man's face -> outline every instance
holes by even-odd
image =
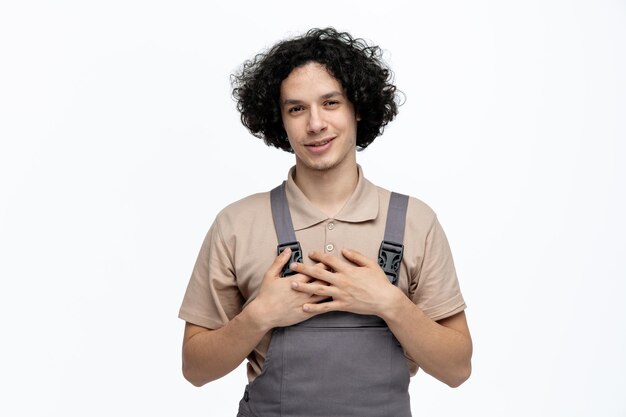
[[[317,63],[309,63],[293,70],[281,84],[280,97],[283,125],[295,154],[297,167],[319,171],[327,171],[342,165],[356,163],[356,142],[357,120],[353,105],[347,98],[340,82],[329,74],[325,67]]]

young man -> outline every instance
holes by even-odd
[[[234,93],[244,126],[268,144],[294,153],[296,162],[282,188],[269,193],[255,194],[232,204],[219,213],[201,248],[179,315],[186,323],[183,347],[183,374],[196,387],[226,375],[247,358],[249,383],[240,402],[239,416],[410,417],[409,378],[419,368],[454,388],[470,377],[472,344],[464,312],[465,308],[446,237],[431,208],[411,197],[398,212],[390,192],[368,182],[356,160],[356,149],[365,149],[397,114],[395,86],[391,85],[391,73],[382,62],[380,49],[331,28],[312,30],[300,37],[284,41],[244,65],[241,73],[233,77]],[[388,253],[382,244],[391,223],[402,233]],[[297,241],[285,245],[280,226],[282,218]],[[390,267],[384,258],[401,254],[400,267]]]

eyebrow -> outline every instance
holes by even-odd
[[[337,91],[332,91],[321,96],[320,99],[324,100],[338,96],[344,96],[343,92]],[[300,100],[294,99],[287,99],[282,102],[282,106],[289,105],[295,105],[304,103]]]

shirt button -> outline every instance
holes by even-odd
[[[335,228],[335,224],[333,222],[329,222],[327,226],[329,230],[333,230]]]
[[[327,244],[326,247],[326,251],[329,252],[333,251],[334,249],[334,245],[332,244]]]

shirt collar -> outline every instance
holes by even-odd
[[[364,177],[360,165],[357,165],[358,171],[358,181],[355,189],[352,195],[340,212],[333,218],[337,220],[347,222],[362,222],[374,219],[377,217],[379,209],[379,195],[376,187]],[[290,209],[293,224],[295,230],[299,230],[304,229],[329,219],[327,215],[313,205],[310,201],[298,187],[293,180],[295,166],[290,169],[286,183],[286,194]]]

